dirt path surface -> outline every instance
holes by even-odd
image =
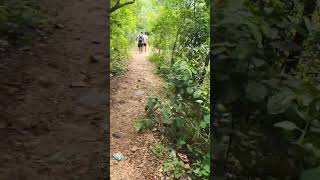
[[[1,59],[0,66],[0,180],[89,180],[102,179],[102,169],[106,154],[106,150],[103,133],[104,114],[106,107],[106,78],[107,70],[105,54],[106,50],[106,15],[105,8],[107,1],[103,0],[48,0],[50,12],[57,11],[59,15],[53,19],[58,24],[50,36],[40,38],[31,47],[16,51]]]
[[[141,53],[135,52],[127,71],[124,75],[111,80],[111,100],[110,119],[111,141],[110,154],[120,152],[126,154],[126,159],[123,161],[117,161],[111,157],[110,162],[110,174],[111,180],[131,180],[160,179],[158,175],[161,168],[159,162],[155,159],[154,159],[150,150],[153,143],[157,142],[157,138],[151,133],[137,133],[134,128],[133,123],[140,117],[145,116],[145,103],[148,93],[159,92],[162,88],[163,83],[160,78],[154,75],[154,69],[153,64],[146,59],[148,53]]]

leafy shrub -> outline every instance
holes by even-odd
[[[148,119],[141,119],[134,122],[134,129],[135,127],[136,131],[141,132],[148,129],[151,130],[152,130],[154,126],[152,122]]]
[[[185,171],[184,162],[179,160],[176,158],[170,158],[172,159],[168,159],[164,164],[164,172],[165,172],[169,173],[171,178],[178,179],[184,175],[186,170]]]
[[[130,52],[134,42],[134,47],[136,47],[136,37],[138,34],[138,25],[143,22],[138,21],[140,16],[139,15],[142,5],[140,1],[135,1],[135,3],[125,6],[123,6],[115,11],[111,13],[110,22],[110,42],[111,58],[110,65],[111,73],[115,75],[119,75],[125,71],[129,62],[130,56]],[[111,1],[114,6],[118,1]]]
[[[314,138],[320,113],[318,106],[319,83],[308,75],[312,68],[306,68],[306,64],[313,65],[316,70],[318,56],[314,46],[310,45],[310,41],[318,41],[319,26],[317,20],[319,16],[315,7],[309,5],[304,1],[283,1],[279,0],[269,1],[260,0],[256,1],[244,0],[235,2],[230,0],[215,3],[213,30],[214,37],[212,54],[215,61],[214,68],[215,94],[217,105],[215,113],[215,127],[214,131],[215,137],[213,160],[216,164],[224,164],[224,166],[215,166],[214,173],[218,176],[232,175],[235,179],[260,178],[265,176],[264,172],[268,172],[271,179],[298,179],[305,169],[319,167],[319,141]],[[274,163],[282,163],[277,168]]]
[[[165,163],[164,165],[168,171],[174,172],[171,177],[190,176],[194,179],[209,179],[209,162],[210,157],[209,153],[210,121],[210,85],[209,32],[209,6],[208,1],[201,0],[194,3],[186,1],[158,1],[154,3],[158,8],[158,15],[152,22],[151,32],[154,34],[150,39],[151,43],[157,50],[150,55],[149,60],[156,64],[158,73],[167,81],[170,88],[166,97],[148,97],[146,104],[147,117],[168,140],[171,148],[184,153],[190,158],[190,171],[184,168],[184,163],[178,159],[172,158]]]
[[[210,115],[208,114],[204,116],[204,119],[199,119],[198,111],[193,110],[194,104],[183,101],[183,99],[177,100],[172,97],[168,96],[169,101],[164,101],[157,97],[148,97],[146,105],[148,120],[153,124],[159,129],[161,133],[165,135],[173,142],[175,142],[177,148],[182,151],[187,150],[191,156],[195,158],[205,156],[209,149],[209,133]],[[199,166],[203,165],[198,163],[197,167]],[[199,174],[205,177],[205,174]],[[209,175],[207,173],[207,178]]]
[[[167,149],[164,144],[158,143],[160,144],[155,144],[151,150],[154,155],[159,159],[163,158],[167,153]]]
[[[194,163],[195,168],[194,168],[193,172],[198,178],[205,179],[210,176],[210,156],[208,153],[206,157],[205,155],[202,160],[197,160],[195,164]]]

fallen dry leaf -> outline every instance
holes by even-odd
[[[187,155],[179,153],[178,154],[179,157],[183,162],[188,163],[189,161]]]

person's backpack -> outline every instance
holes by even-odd
[[[140,44],[141,43],[143,42],[143,36],[140,35],[138,40]]]

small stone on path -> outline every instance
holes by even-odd
[[[133,146],[130,150],[133,152],[135,152],[141,148],[136,147],[138,146]]]
[[[121,134],[117,132],[113,133],[112,136],[116,138],[120,138],[121,136]]]
[[[144,91],[140,90],[138,90],[134,93],[136,96],[140,96],[144,95]]]
[[[127,102],[125,100],[121,100],[117,102],[120,104],[125,104]]]

